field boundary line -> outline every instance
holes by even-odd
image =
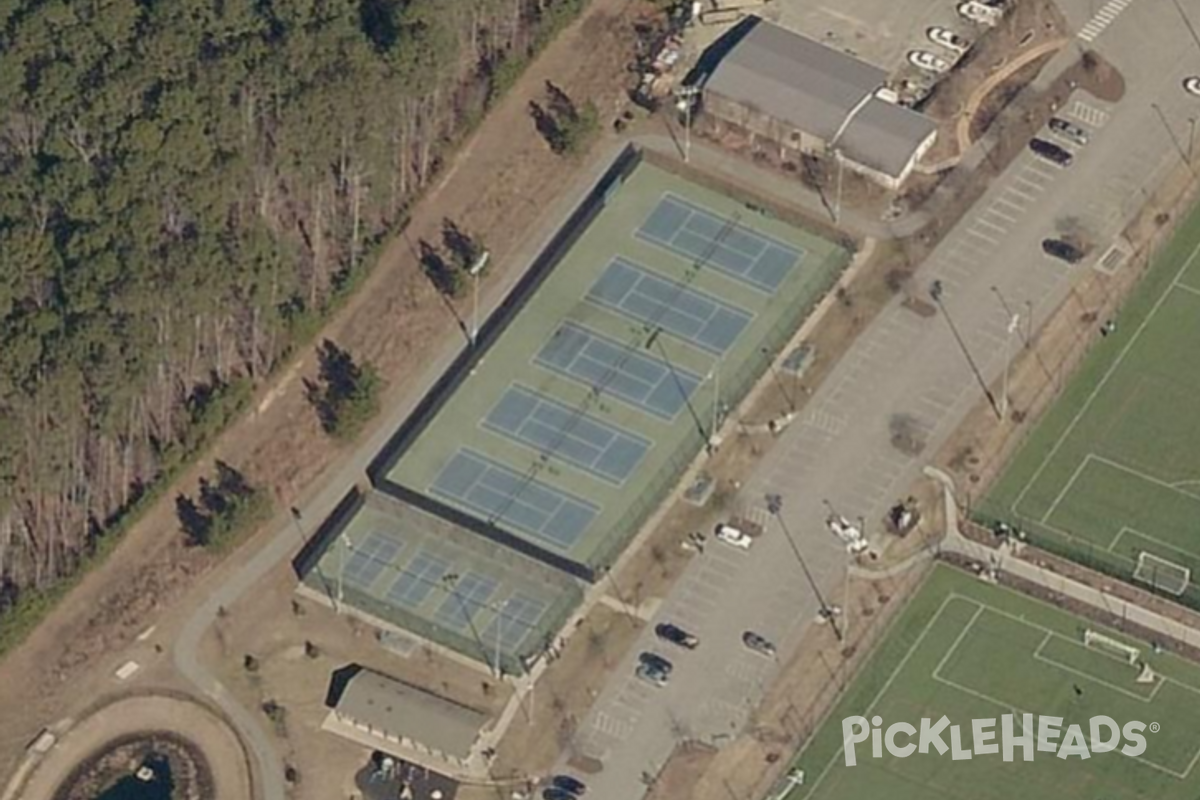
[[[1113,543],[1110,547],[1110,551],[1117,555],[1111,548],[1115,548],[1120,539],[1128,533],[1143,538],[1175,553],[1190,559],[1196,559],[1197,555],[1172,544],[1145,533],[1139,529],[1129,526],[1123,526],[1117,535]]]
[[[1013,513],[1019,517],[1019,507],[1029,490],[1040,477],[1049,463],[1052,461],[1126,357],[1145,330],[1153,320],[1173,289],[1178,285],[1181,277],[1189,270],[1200,251],[1200,243],[1198,243],[1173,277],[1171,282],[1159,297],[1133,334],[1110,365],[1046,456],[1014,500],[1010,508]]]
[[[1093,454],[1089,454],[1090,457],[1102,463],[1140,478],[1146,481],[1177,493],[1200,501],[1200,495],[1180,489],[1176,485],[1155,477],[1136,468],[1128,466],[1117,461]],[[1195,479],[1177,482],[1182,484],[1200,482]]]
[[[1200,289],[1199,289],[1181,281],[1177,281],[1174,287],[1188,293],[1200,296]]]
[[[967,600],[979,605],[971,598],[951,592],[943,600],[937,610],[923,628],[921,632],[868,705],[864,712],[864,716],[869,715],[893,684],[896,678],[925,639],[929,632],[940,618],[949,604],[956,600]],[[816,791],[836,761],[840,751],[835,751],[826,764],[805,796],[812,796]],[[828,724],[830,717],[827,717],[823,725]]]
[[[1056,637],[1071,641],[1068,637],[1029,620],[973,598],[953,593],[949,596],[965,600],[976,605],[978,609],[971,623],[984,610],[1003,616],[1045,633],[1047,638]],[[936,674],[931,674],[933,678],[939,682],[1003,709],[1011,709],[1019,714],[1030,713],[977,690],[962,685]],[[1185,770],[1180,772],[1140,756],[1125,756],[1134,761],[1161,772],[1181,781],[1187,779],[1200,759],[1200,745],[1196,751]],[[1068,672],[1078,674],[1096,683],[1127,693],[1108,683],[1058,664],[1046,659],[1046,663]],[[1159,675],[1161,684],[1168,682],[1199,695],[1200,691],[1174,680],[1168,676]],[[950,649],[958,647],[959,638]]]
[[[1061,639],[1110,660],[1121,661],[1114,656],[1109,656],[1096,650],[1092,650],[1067,637],[1054,633],[1048,633],[1032,654],[1032,658],[1062,671],[1072,674],[1146,704],[1152,703],[1167,680],[1161,676],[1148,696],[1143,696],[1105,680],[1089,674],[1081,670],[1057,661],[1051,657],[1042,654],[1042,650],[1046,643],[1054,639]]]
[[[1049,519],[1066,496],[1093,457],[1092,453],[1088,452],[1081,461],[1067,482],[1060,491],[1041,518],[1038,520],[1039,524],[1046,524]]]

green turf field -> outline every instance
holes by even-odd
[[[1103,633],[1139,648],[1140,658],[1158,674],[1153,684],[1137,683],[1140,668],[1113,655],[1083,645],[1083,632],[1097,625],[1056,607],[945,566],[938,566],[889,632],[876,653],[797,760],[804,782],[787,793],[787,800],[860,800],[867,797],[894,800],[1097,800],[1128,800],[1151,797],[1161,800],[1193,800],[1200,792],[1200,737],[1194,721],[1200,717],[1200,666],[1109,631]],[[961,747],[971,749],[973,719],[995,719],[996,744],[1000,744],[1000,715],[1027,713],[1063,717],[1062,729],[1080,723],[1086,736],[1090,718],[1104,714],[1122,726],[1134,720],[1146,724],[1144,753],[1134,756],[1110,752],[1060,759],[1055,752],[1035,752],[1033,762],[1024,761],[1020,747],[1008,763],[999,752],[960,760],[933,752],[873,758],[869,741],[856,745],[857,764],[845,766],[841,720],[854,715],[883,717],[883,728],[900,721],[919,727],[922,717],[935,722],[944,714],[961,727]]]
[[[1006,521],[1030,532],[1037,543],[1123,575],[1135,571],[1140,553],[1149,552],[1194,571],[1200,566],[1200,211],[1194,210],[1120,313],[1118,332],[1097,343],[1067,390],[1039,425],[980,507],[982,518]],[[1139,571],[1138,578],[1166,588],[1183,573],[1153,560]]]

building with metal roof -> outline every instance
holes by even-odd
[[[418,753],[418,760],[438,766],[445,764],[457,768],[467,766],[480,733],[488,718],[483,712],[457,703],[371,670],[364,669],[349,679],[324,727],[335,732],[355,734],[351,738],[360,739],[362,734],[378,740],[381,748],[405,757]]]
[[[700,62],[703,113],[789,150],[820,155],[832,152],[847,166],[891,188],[897,188],[936,139],[936,124],[926,116],[888,101],[887,72],[850,55],[756,17],[749,17],[722,37]]]

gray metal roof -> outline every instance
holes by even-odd
[[[758,20],[720,61],[705,83],[705,91],[716,93],[828,141],[834,137],[851,111],[885,82],[888,74],[883,70],[768,22]]]
[[[429,748],[463,759],[467,757],[487,718],[485,714],[373,671],[365,669],[350,679],[336,706],[336,712],[375,729],[418,742]]]
[[[838,149],[849,159],[898,178],[904,171],[915,152],[937,128],[936,123],[925,115],[877,98],[871,98],[854,116],[838,140]]]

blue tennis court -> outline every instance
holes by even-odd
[[[647,439],[595,418],[524,387],[512,384],[505,392],[483,421],[484,427],[577,467],[601,479],[619,485],[633,472],[651,444]]]
[[[673,369],[661,360],[645,355],[615,341],[571,323],[564,323],[543,347],[534,360],[537,364],[582,382],[594,390],[614,395],[651,414],[667,421],[672,421],[701,381],[699,376],[678,367]]]
[[[411,561],[392,584],[385,596],[388,601],[396,605],[409,608],[416,608],[421,605],[450,569],[450,562],[432,555],[422,550]],[[368,538],[367,545],[372,540]]]
[[[434,614],[434,621],[453,629],[464,629],[480,610],[488,605],[489,601],[499,584],[494,578],[470,572],[460,576],[453,588]]]
[[[529,633],[537,628],[547,608],[544,602],[519,594],[514,594],[500,606],[499,613],[482,633],[480,638],[486,643],[495,642],[498,636],[503,649],[515,649]]]
[[[715,355],[721,355],[731,346],[752,318],[750,313],[681,283],[663,278],[633,263],[618,257],[613,260],[588,292],[587,299],[637,321],[660,327],[675,336]]]
[[[580,538],[600,510],[598,506],[517,472],[467,448],[460,448],[446,464],[430,488],[430,492],[473,510],[496,523],[521,531],[562,551],[568,551]]]
[[[637,238],[660,246],[687,259],[699,261],[763,292],[770,293],[778,289],[790,271],[803,257],[802,251],[740,225],[734,220],[722,218],[702,208],[670,194],[665,194],[636,233]]]
[[[343,580],[360,588],[368,588],[375,581],[385,568],[390,566],[403,547],[403,543],[383,534],[372,532],[361,545],[353,549],[341,570]],[[345,558],[344,553],[339,556]]]

